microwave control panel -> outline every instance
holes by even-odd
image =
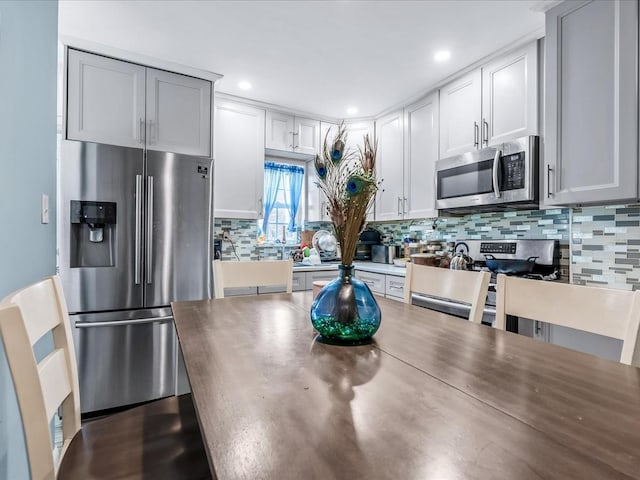
[[[525,168],[525,153],[523,152],[502,156],[501,158],[502,176],[502,181],[500,187],[503,191],[520,189],[525,188],[525,177],[526,173]]]

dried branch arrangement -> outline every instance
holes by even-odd
[[[333,141],[329,143],[330,129],[325,136],[322,155],[316,155],[314,164],[318,180],[317,185],[327,198],[328,212],[334,227],[336,237],[341,247],[342,263],[346,265],[352,265],[360,233],[364,230],[366,222],[366,214],[374,200],[378,185],[375,168],[377,144],[371,142],[368,135],[364,135],[364,148],[359,147],[357,153],[346,148],[347,135],[346,128],[342,122],[339,126]]]

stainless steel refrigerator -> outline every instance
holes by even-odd
[[[83,413],[97,411],[146,401],[176,394],[179,352],[170,305],[173,301],[211,298],[212,159],[85,142],[63,141],[59,168],[58,267],[72,321],[79,369],[80,396]]]

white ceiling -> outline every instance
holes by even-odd
[[[354,1],[338,0],[328,1],[107,1],[59,1],[59,31],[61,35],[72,36],[129,51],[225,75],[218,85],[219,91],[306,112],[337,118],[347,117],[346,107],[357,106],[359,117],[373,116],[429,88],[450,75],[544,26],[544,0]],[[443,63],[434,62],[433,54],[440,49],[451,50],[451,59]],[[254,85],[250,91],[241,91],[237,85],[243,79]]]

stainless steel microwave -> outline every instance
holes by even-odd
[[[497,145],[436,161],[436,207],[441,213],[461,214],[496,211],[511,209],[535,209],[539,207],[538,190],[539,136],[527,136]]]

